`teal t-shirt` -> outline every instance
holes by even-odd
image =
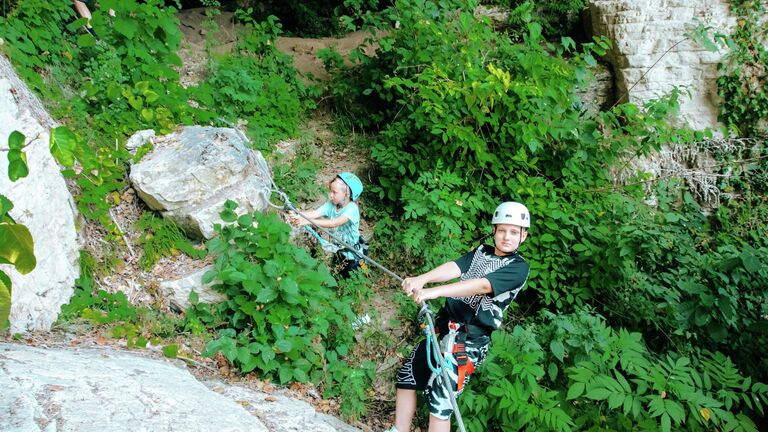
[[[352,247],[358,243],[360,236],[359,232],[360,216],[359,207],[355,202],[351,202],[339,210],[331,201],[328,201],[318,210],[324,218],[333,219],[342,216],[346,216],[350,221],[338,227],[329,229],[330,232]],[[357,256],[352,252],[345,250],[341,253],[348,259],[356,260]]]

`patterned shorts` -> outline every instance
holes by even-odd
[[[403,365],[398,371],[396,381],[396,387],[402,389],[423,390],[427,401],[430,413],[439,419],[448,420],[452,414],[452,407],[449,396],[442,384],[442,376],[439,378],[434,376],[427,363],[426,350],[426,341],[422,340],[404,361]],[[487,354],[490,340],[489,336],[482,336],[472,339],[465,340],[465,350],[470,361],[477,367],[484,361]],[[455,393],[458,379],[457,366],[453,360],[452,367],[448,372],[450,386]],[[469,381],[470,375],[466,374],[464,380],[464,387]]]

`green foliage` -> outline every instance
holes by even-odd
[[[376,375],[376,364],[371,361],[366,361],[356,365],[351,365],[339,359],[336,352],[328,352],[327,359],[329,372],[326,377],[327,388],[323,395],[325,398],[339,397],[343,402],[339,408],[343,417],[356,420],[366,413],[369,399],[369,390]]]
[[[758,1],[753,9],[742,4],[742,14],[730,39],[731,45],[723,63],[717,64],[721,75],[717,80],[718,92],[722,102],[719,120],[730,126],[736,127],[742,136],[753,136],[768,133],[768,127],[760,124],[768,121],[768,50],[765,45],[768,40],[768,32],[761,20],[764,15]]]
[[[313,148],[308,142],[300,141],[294,154],[288,162],[278,158],[276,163],[273,166],[273,178],[276,184],[279,188],[287,193],[292,202],[305,202],[309,200],[314,199],[325,192],[325,189],[320,186],[316,183],[316,178],[321,162],[317,156],[313,152]]]
[[[160,338],[172,338],[183,331],[183,321],[175,316],[163,313],[148,307],[133,305],[122,291],[112,293],[96,287],[96,274],[99,264],[87,251],[80,251],[80,276],[75,282],[75,289],[69,303],[62,305],[57,324],[80,320],[84,320],[94,326],[107,326],[111,337],[126,340],[128,348],[146,348],[148,341],[156,345],[160,343]],[[163,348],[164,354],[169,357],[176,356],[176,351],[168,345]]]
[[[644,430],[682,430],[687,425],[695,430],[704,430],[712,427],[724,430],[758,430],[747,415],[756,412],[763,413],[768,401],[768,386],[743,376],[730,360],[721,353],[704,351],[692,357],[672,353],[659,357],[648,351],[640,334],[608,328],[603,319],[585,310],[572,315],[542,314],[543,323],[526,327],[515,326],[511,333],[501,331],[494,333],[491,351],[486,365],[482,367],[468,394],[462,398],[463,411],[469,430],[595,430],[630,430],[634,424]]]
[[[143,247],[143,252],[139,260],[139,264],[142,269],[148,271],[155,265],[160,257],[167,257],[176,255],[181,251],[193,258],[203,258],[206,254],[205,250],[197,250],[181,229],[171,220],[157,216],[151,212],[144,212],[134,225],[134,229],[140,233],[136,242]]]
[[[19,2],[6,17],[0,17],[0,37],[4,39],[4,52],[12,61],[18,74],[34,89],[46,95],[50,94],[52,90],[46,86],[44,79],[37,71],[51,67],[61,67],[63,74],[75,71],[70,61],[79,54],[77,47],[72,47],[66,25],[76,17],[71,2],[64,0],[28,0]],[[75,29],[85,24],[84,20],[78,20],[70,26]]]
[[[212,61],[210,67],[210,76],[194,90],[194,98],[205,106],[211,108],[215,107],[220,115],[233,122],[243,119],[249,124],[249,132],[258,149],[266,149],[271,142],[295,133],[304,110],[310,106],[302,100],[308,93],[304,84],[297,76],[297,71],[293,68],[291,57],[278,51],[274,44],[281,31],[281,25],[273,15],[263,22],[255,22],[245,11],[239,11],[238,16],[245,26],[247,30],[238,41],[234,53]]]
[[[569,0],[565,1],[557,0],[532,1],[528,0],[491,0],[486,3],[507,7],[510,11],[508,32],[514,37],[521,37],[525,33],[528,22],[535,22],[541,25],[543,34],[549,38],[558,38],[562,36],[567,36],[579,31],[578,27],[581,22],[581,13],[587,8],[588,4],[586,0]]]
[[[375,12],[381,9],[389,1],[371,0],[281,0],[268,2],[268,6],[249,11],[249,15],[259,20],[264,20],[268,18],[268,14],[277,16],[284,24],[289,34],[302,37],[320,37],[337,35],[346,30],[354,30],[354,24],[361,16]]]
[[[117,235],[118,230],[109,217],[108,211],[111,205],[106,196],[124,187],[125,165],[121,162],[127,160],[129,154],[124,150],[110,146],[104,147],[94,147],[79,135],[66,126],[60,126],[51,130],[50,137],[50,144],[51,152],[65,168],[61,173],[67,178],[74,178],[81,192],[74,197],[79,211],[86,217],[93,220],[97,220]]]
[[[2,245],[2,249],[0,249],[0,264],[8,264],[13,265],[18,272],[22,274],[27,274],[35,268],[36,264],[36,260],[34,254],[34,244],[30,233],[27,227],[21,224],[5,222],[0,222],[0,245]]]
[[[354,318],[354,296],[333,292],[337,284],[326,267],[289,241],[290,229],[277,215],[245,214],[237,216],[237,203],[228,200],[220,216],[227,225],[215,226],[219,236],[208,241],[208,252],[216,255],[215,269],[203,276],[203,283],[214,281],[213,287],[227,296],[228,300],[212,307],[193,307],[193,329],[200,323],[221,323],[226,327],[218,331],[218,338],[208,343],[203,354],[209,356],[220,352],[244,373],[255,370],[282,383],[293,381],[319,383],[323,381],[329,391],[359,400],[361,395],[337,387],[346,386],[349,378],[361,382],[371,377],[370,371],[364,373],[348,365],[343,359],[348,353],[354,340],[350,323]],[[352,403],[349,415],[358,415],[360,406]]]
[[[208,345],[206,352],[210,355],[219,350],[245,373],[257,369],[284,382],[293,380],[318,382],[322,375],[322,362],[327,352],[342,349],[349,341],[350,333],[339,332],[339,343],[332,349],[332,326],[341,330],[343,316],[352,317],[349,305],[339,301],[331,289],[336,284],[330,274],[304,251],[287,242],[290,229],[275,216],[245,215],[237,217],[234,211],[237,205],[229,201],[222,215],[224,222],[238,222],[218,228],[221,236],[209,242],[209,252],[217,254],[216,269],[204,277],[204,283],[216,278],[222,282],[213,286],[228,296],[229,300],[219,306],[219,310],[229,323],[230,328],[220,331],[220,338]]]
[[[62,305],[60,314],[58,318],[61,322],[81,317],[86,319],[95,324],[106,324],[126,320],[136,320],[136,309],[128,303],[127,298],[123,292],[109,293],[101,289],[96,289],[95,285],[94,272],[97,264],[93,256],[85,251],[80,252],[80,276],[75,282],[75,291],[68,304]]]
[[[28,167],[26,161],[26,155],[23,151],[26,137],[20,131],[14,131],[9,135],[8,142],[8,176],[11,181],[14,182],[28,175]]]

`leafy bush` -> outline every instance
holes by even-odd
[[[509,29],[510,33],[516,36],[520,36],[526,32],[526,22],[538,22],[542,26],[543,34],[549,38],[558,38],[562,36],[568,36],[580,32],[579,26],[581,22],[581,13],[587,8],[588,4],[586,0],[569,0],[565,1],[551,0],[538,1],[524,0],[491,0],[487,3],[505,7],[510,10]]]
[[[55,95],[56,86],[48,87],[40,71],[60,69],[60,76],[74,76],[78,66],[72,61],[78,57],[79,49],[73,43],[74,39],[65,23],[73,21],[69,28],[74,30],[85,24],[85,20],[73,20],[76,16],[71,2],[64,0],[27,0],[19,2],[5,17],[0,17],[0,38],[4,39],[3,51],[13,63],[19,76],[35,90],[47,96]]]
[[[570,315],[554,315],[544,311],[542,324],[525,327],[517,326],[509,333],[501,331],[494,333],[489,358],[470,386],[470,392],[460,400],[469,430],[592,430],[596,428],[611,430],[628,430],[636,426],[646,430],[705,430],[712,427],[725,430],[758,430],[748,414],[763,413],[768,401],[768,386],[743,376],[728,358],[718,352],[703,351],[691,357],[673,353],[658,357],[646,349],[640,334],[609,328],[603,319],[587,310]]]
[[[244,373],[256,370],[269,377],[274,377],[282,383],[292,381],[320,383],[325,374],[334,374],[334,361],[346,354],[352,342],[352,329],[348,323],[354,318],[351,300],[337,296],[333,289],[337,283],[325,267],[289,241],[290,228],[275,215],[245,214],[238,217],[235,212],[237,204],[228,200],[221,218],[231,224],[215,227],[220,236],[208,241],[208,252],[216,255],[215,268],[204,276],[204,282],[218,281],[213,288],[227,295],[228,300],[217,306],[217,313],[228,326],[219,331],[219,338],[209,343],[204,353],[209,356],[219,351]]]
[[[245,24],[247,30],[238,41],[234,54],[212,61],[210,68],[212,74],[194,90],[194,98],[205,106],[214,109],[230,121],[247,120],[249,127],[249,133],[259,149],[267,149],[270,142],[294,133],[305,109],[311,106],[309,100],[305,98],[309,93],[303,82],[297,78],[297,71],[293,68],[291,57],[278,51],[275,45],[275,40],[282,31],[281,26],[275,17],[271,15],[265,22],[256,22],[249,16],[248,11],[238,11],[237,17]]]
[[[741,136],[768,135],[768,97],[768,50],[766,46],[768,35],[761,21],[764,14],[763,2],[740,2],[745,4],[735,4],[730,5],[740,17],[733,33],[730,37],[730,49],[723,62],[717,65],[721,75],[717,80],[719,96],[722,102],[719,120],[730,126],[736,127]]]
[[[267,20],[267,14],[277,16],[284,24],[288,34],[301,37],[320,37],[337,35],[345,30],[349,30],[348,25],[363,15],[378,11],[384,6],[388,5],[389,1],[369,0],[281,0],[268,2],[265,6],[249,12],[257,20]]]

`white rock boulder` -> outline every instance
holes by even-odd
[[[334,417],[318,413],[307,403],[276,394],[269,394],[216,381],[199,382],[176,360],[161,360],[149,358],[136,353],[106,349],[80,348],[76,349],[40,348],[17,344],[0,343],[0,389],[0,431],[55,431],[59,432],[144,431],[200,431],[287,432],[291,431],[360,432]]]
[[[39,101],[19,78],[6,58],[0,54],[0,149],[8,149],[8,136],[15,130],[25,135],[27,142],[25,150],[30,175],[12,183],[8,177],[7,152],[0,151],[0,192],[11,200],[15,206],[10,213],[16,222],[27,226],[33,238],[37,266],[30,274],[22,275],[9,265],[0,265],[1,269],[11,277],[12,289],[10,319],[12,332],[19,332],[49,329],[59,314],[61,305],[68,302],[73,292],[75,279],[79,276],[79,246],[76,228],[76,206],[60,172],[60,168],[49,152],[49,131],[57,125],[44,109]]]
[[[264,194],[270,187],[270,175],[267,164],[260,152],[248,148],[242,135],[230,128],[187,126],[172,134],[154,138],[154,149],[131,167],[130,179],[138,194],[150,208],[160,211],[164,216],[172,220],[190,235],[207,239],[214,237],[213,225],[221,222],[219,215],[226,200],[237,201],[242,212],[263,211],[267,206]]]
[[[614,45],[607,58],[613,65],[616,76],[617,95],[624,99],[634,103],[641,103],[670,92],[674,86],[685,86],[690,92],[692,97],[682,96],[680,112],[680,117],[695,129],[718,128],[717,89],[717,63],[724,57],[724,52],[710,52],[696,42],[686,38],[685,33],[691,31],[697,22],[712,27],[714,31],[729,34],[737,19],[729,12],[729,2],[725,0],[592,0],[589,6],[593,34],[607,36]]]
[[[200,303],[217,303],[226,299],[224,295],[210,288],[215,282],[208,284],[202,284],[202,276],[213,268],[213,266],[207,266],[177,279],[164,281],[160,282],[159,288],[171,305],[176,308],[183,311],[190,306],[189,295],[193,290],[198,296]]]

